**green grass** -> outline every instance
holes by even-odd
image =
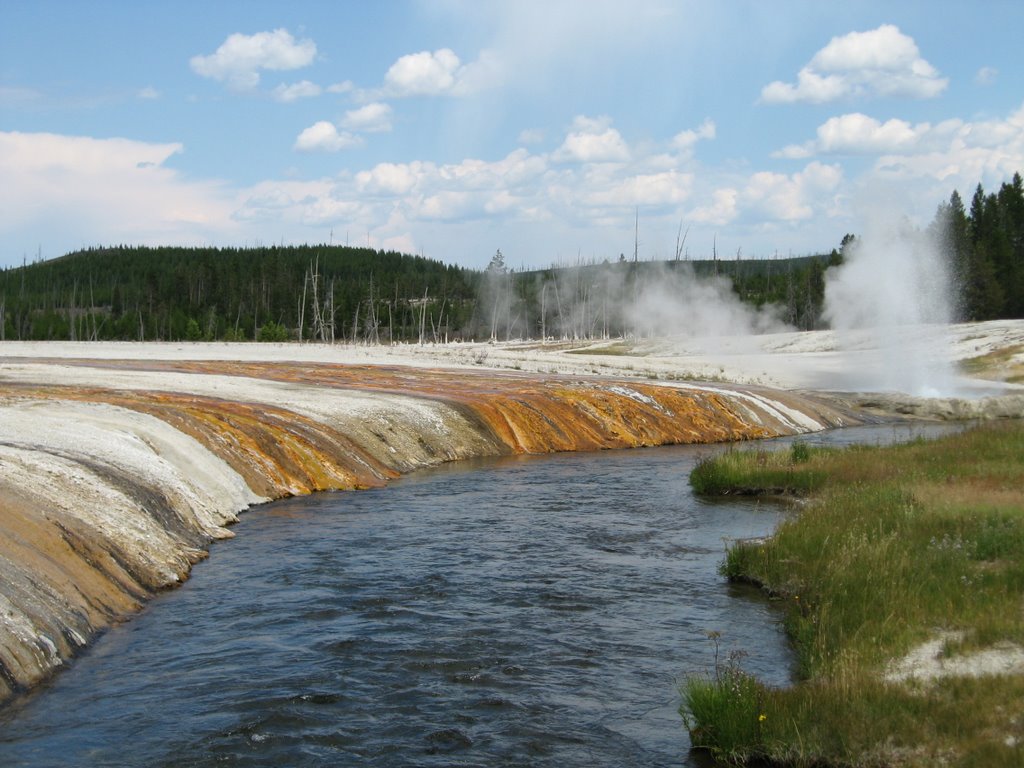
[[[805,443],[797,442],[792,444],[789,451],[753,451],[731,450],[724,454],[700,461],[691,474],[690,481],[696,493],[715,495],[746,494],[805,494],[823,486],[825,478],[820,468],[828,453],[827,449],[811,448]]]
[[[722,570],[729,578],[758,582],[785,606],[786,626],[799,657],[800,683],[784,691],[759,687],[759,720],[753,733],[749,705],[705,707],[700,702],[715,699],[704,689],[710,684],[721,697],[731,695],[719,678],[693,678],[684,685],[684,716],[696,742],[727,763],[759,758],[795,765],[1017,765],[1024,762],[1024,680],[1014,676],[943,680],[933,686],[882,681],[886,665],[941,631],[961,631],[963,640],[949,647],[949,653],[965,653],[1005,641],[1024,645],[1024,424],[1010,423],[983,427],[945,438],[884,448],[856,447],[843,450],[802,449],[774,454],[734,451],[700,464],[691,477],[695,489],[717,493],[764,488],[811,494],[811,501],[785,522],[767,542],[740,542],[729,548]],[[749,734],[720,741],[718,734]],[[725,727],[723,719],[743,722]]]

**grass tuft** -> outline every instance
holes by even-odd
[[[942,438],[883,448],[797,449],[775,453],[733,451],[701,463],[690,480],[696,490],[708,493],[731,493],[782,486],[791,492],[813,492],[812,500],[786,521],[768,541],[739,541],[729,548],[721,570],[731,579],[758,582],[785,605],[786,626],[798,655],[801,683],[782,691],[766,689],[755,680],[694,678],[684,685],[685,717],[695,743],[734,763],[755,758],[793,765],[1024,766],[1024,678],[1008,674],[980,679],[946,678],[931,684],[885,682],[885,670],[915,647],[946,632],[961,638],[947,644],[946,654],[956,655],[1008,644],[1024,645],[1024,424],[1005,422]],[[766,716],[752,728],[750,711]]]

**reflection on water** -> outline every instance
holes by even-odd
[[[284,500],[246,513],[231,542],[219,544],[182,588],[157,598],[142,614],[108,633],[48,688],[0,715],[0,766],[556,765],[560,766],[695,765],[679,715],[678,679],[708,668],[714,658],[705,631],[721,631],[723,650],[744,650],[744,666],[773,685],[789,681],[790,654],[771,605],[755,592],[730,586],[717,573],[725,539],[766,535],[779,520],[780,508],[748,499],[709,504],[691,495],[686,478],[696,459],[717,449],[704,446],[482,461],[446,467],[401,479],[385,489]],[[906,434],[889,426],[801,438],[832,442],[889,442]]]

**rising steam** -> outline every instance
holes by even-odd
[[[846,249],[844,263],[826,272],[824,318],[839,335],[841,346],[849,353],[858,353],[847,361],[849,389],[896,391],[919,396],[955,395],[954,368],[948,357],[947,324],[954,320],[951,272],[938,232],[921,232],[890,211],[878,211],[868,216],[863,236]]]
[[[772,304],[756,308],[742,302],[732,289],[728,277],[698,277],[688,263],[642,264],[619,262],[560,269],[537,279],[526,297],[515,290],[511,274],[490,270],[485,276],[476,334],[496,340],[529,337],[581,340],[617,338],[649,339],[665,337],[700,338],[739,337],[793,329],[781,321],[781,309]]]

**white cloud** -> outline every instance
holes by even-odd
[[[445,48],[433,52],[424,51],[400,57],[387,71],[381,94],[392,97],[433,96],[447,95],[462,96],[477,92],[493,86],[501,79],[502,67],[496,56],[489,52],[482,52],[477,61],[464,65],[451,49]]]
[[[392,130],[391,120],[393,111],[389,104],[378,102],[373,102],[357,109],[348,111],[341,123],[343,127],[353,131],[374,132],[387,132]]]
[[[363,206],[357,201],[336,198],[327,195],[310,200],[304,200],[302,205],[300,222],[307,226],[319,226],[350,221],[363,214]]]
[[[437,95],[451,91],[456,84],[456,74],[462,65],[457,55],[448,48],[432,52],[426,51],[402,56],[391,66],[385,76],[385,84],[387,92],[395,96]]]
[[[711,204],[697,207],[688,213],[687,220],[700,224],[706,224],[721,226],[733,221],[738,216],[738,209],[737,204],[740,193],[734,188],[729,187],[713,190]]]
[[[761,100],[766,103],[773,104],[801,102],[820,103],[831,102],[848,95],[851,87],[842,78],[836,75],[822,76],[805,68],[798,72],[798,85],[775,81],[764,87],[761,93]]]
[[[493,51],[482,50],[476,61],[470,62],[457,72],[457,81],[451,95],[464,96],[475,94],[496,87],[504,82],[507,76],[507,68],[503,60]]]
[[[136,95],[138,99],[149,100],[154,100],[159,98],[160,94],[158,90],[151,86],[146,86],[138,91]]]
[[[468,189],[480,190],[515,189],[532,182],[542,175],[548,166],[541,156],[531,155],[526,149],[517,149],[501,160],[491,162],[474,159],[467,159],[458,164],[443,165],[438,172],[440,178],[445,181],[458,183]]]
[[[354,85],[352,81],[347,80],[342,82],[331,84],[325,89],[328,93],[337,94],[349,93],[354,90]]]
[[[680,204],[688,198],[693,180],[693,175],[672,171],[649,174],[638,174],[627,177],[607,186],[586,190],[580,200],[587,205],[612,208],[627,209],[639,206],[654,208]]]
[[[844,36],[834,38],[799,71],[796,84],[774,81],[762,89],[761,100],[769,105],[801,102],[824,103],[846,98],[880,96],[924,99],[937,96],[948,86],[948,79],[941,77],[935,68],[922,57],[914,40],[892,25],[883,25],[874,30],[863,32],[852,32]]]
[[[778,152],[773,156],[792,159],[806,158],[818,154],[875,154],[911,150],[932,130],[928,123],[914,125],[899,119],[891,119],[883,123],[862,113],[851,113],[833,117],[818,127],[816,139],[803,145],[791,145]]]
[[[307,152],[316,151],[335,152],[361,145],[361,138],[347,132],[339,132],[335,125],[327,121],[319,121],[301,132],[295,142],[294,149]]]
[[[716,124],[710,119],[705,119],[699,127],[695,130],[691,129],[682,131],[675,136],[671,143],[674,148],[685,153],[690,153],[697,142],[701,140],[707,140],[714,139],[716,135]]]
[[[239,208],[232,214],[235,220],[247,222],[286,222],[315,227],[355,220],[366,215],[367,211],[359,201],[337,196],[340,191],[337,184],[329,180],[310,181],[268,181],[262,182],[247,190],[240,197]]]
[[[871,153],[894,150],[913,145],[922,134],[929,130],[928,123],[915,127],[904,120],[892,119],[882,123],[859,112],[831,118],[818,129],[818,139],[820,150],[824,152]]]
[[[950,120],[938,124],[929,130],[911,150],[900,152],[894,151],[878,158],[874,171],[885,178],[903,180],[932,179],[955,185],[964,193],[980,181],[988,185],[1001,183],[1024,167],[1024,105],[1005,118],[970,122]]]
[[[838,188],[844,175],[839,165],[826,165],[813,161],[803,171],[788,175],[769,172],[757,172],[750,177],[741,195],[741,203],[749,206],[772,219],[790,222],[809,219],[830,202],[826,196]]]
[[[435,166],[431,163],[423,163],[418,161],[409,164],[381,163],[370,170],[358,172],[355,176],[357,188],[360,192],[379,195],[405,195],[412,191],[417,185],[420,179],[433,172]]]
[[[0,132],[0,175],[6,182],[0,186],[0,234],[20,233],[34,226],[47,228],[42,245],[62,251],[87,243],[133,242],[150,244],[195,243],[232,231],[229,223],[232,203],[219,184],[186,181],[164,163],[184,149],[180,143],[155,144],[119,138],[107,139],[46,133]]]
[[[358,172],[355,177],[356,189],[360,194],[410,196],[426,198],[444,191],[455,193],[509,192],[519,190],[534,184],[542,177],[547,168],[545,160],[522,149],[517,149],[501,160],[491,162],[469,158],[457,164],[437,165],[433,163],[417,161],[409,163],[380,163],[371,170]]]
[[[416,218],[428,221],[461,219],[471,215],[479,210],[481,199],[462,191],[442,190],[421,200],[418,204],[413,206],[413,212]]]
[[[284,28],[268,32],[262,32],[251,35],[236,33],[231,35],[210,55],[196,55],[190,59],[190,65],[195,74],[222,82],[237,90],[251,90],[260,83],[260,70],[292,70],[308,66],[314,59],[317,51],[315,43],[308,39],[298,41]]]
[[[273,97],[278,101],[288,103],[304,98],[309,98],[319,96],[322,91],[320,86],[307,80],[303,80],[289,85],[279,84],[272,92]]]
[[[563,162],[595,163],[612,162],[624,162],[630,159],[630,149],[617,130],[611,127],[611,119],[604,117],[595,119],[584,116],[579,116],[574,120],[572,128],[561,146],[554,154],[554,159]]]
[[[1024,166],[1024,106],[1004,118],[968,122],[958,119],[945,120],[935,124],[925,123],[913,124],[896,118],[883,122],[857,112],[831,118],[818,128],[816,138],[802,145],[790,145],[773,156],[793,159],[807,158],[814,155],[841,154],[877,155],[875,171],[886,176],[907,179],[917,178],[948,179],[965,187],[973,187],[978,181],[997,182],[1009,177]]]

